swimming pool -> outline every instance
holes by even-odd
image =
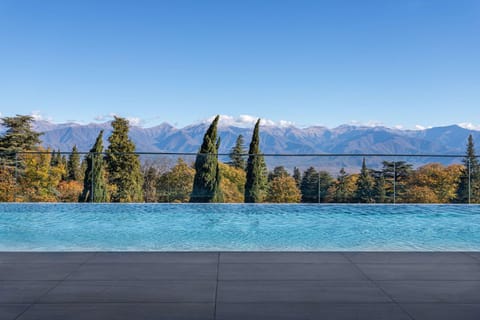
[[[0,204],[0,251],[88,251],[92,250],[125,251],[214,251],[218,250],[241,251],[266,251],[271,250],[294,251],[353,251],[357,250],[462,251],[480,250],[480,206],[474,205],[294,205],[203,204]]]

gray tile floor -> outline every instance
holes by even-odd
[[[390,320],[403,319],[434,320],[451,319],[480,319],[480,254],[476,252],[295,252],[171,252],[167,253],[151,252],[121,252],[67,253],[63,252],[23,253],[0,252],[0,319],[49,319],[86,319],[90,320],[103,319],[296,319],[386,319]]]

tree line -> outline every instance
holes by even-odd
[[[431,163],[414,169],[412,164],[402,161],[383,161],[381,169],[369,169],[365,157],[359,173],[347,173],[343,167],[336,175],[310,167],[303,171],[295,167],[292,173],[280,165],[269,171],[260,147],[260,118],[255,124],[248,152],[245,148],[244,136],[240,135],[231,149],[228,162],[219,161],[218,152],[221,142],[217,130],[219,116],[215,117],[205,133],[193,164],[179,157],[173,165],[161,166],[151,161],[140,162],[139,154],[135,154],[135,145],[128,135],[130,123],[124,118],[116,116],[112,122],[112,133],[107,140],[109,144],[105,149],[103,143],[104,131],[100,131],[90,151],[82,158],[75,145],[67,157],[63,152],[41,148],[41,134],[32,129],[33,117],[18,114],[14,117],[2,117],[1,121],[6,130],[0,137],[0,202],[170,202],[213,203],[229,202],[240,203],[451,203],[480,203],[480,165],[476,157],[472,135],[468,137],[466,152],[463,163],[446,166],[438,163]]]

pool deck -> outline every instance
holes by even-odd
[[[96,320],[115,319],[276,319],[366,319],[370,320],[441,319],[480,319],[480,252],[255,252],[97,252],[73,253],[57,252],[29,253],[0,252],[0,319]]]

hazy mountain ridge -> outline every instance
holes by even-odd
[[[261,126],[261,148],[264,153],[371,153],[438,154],[464,154],[467,136],[471,133],[477,141],[480,136],[480,132],[463,128],[457,125],[437,127],[421,130],[402,130],[378,126],[374,127],[343,125],[332,129],[316,126],[301,128],[290,126],[269,126]],[[192,125],[182,128],[177,128],[167,123],[163,123],[157,126],[146,128],[133,126],[130,131],[130,136],[136,144],[138,152],[197,152],[208,124],[204,123]],[[88,151],[91,147],[100,130],[104,130],[105,142],[111,132],[110,122],[84,125],[74,123],[56,124],[45,121],[37,121],[34,126],[37,131],[44,132],[41,138],[43,146],[69,152],[75,143],[80,151]],[[247,149],[252,129],[232,126],[219,126],[219,134],[222,140],[220,152],[229,152],[239,134],[244,135]]]

